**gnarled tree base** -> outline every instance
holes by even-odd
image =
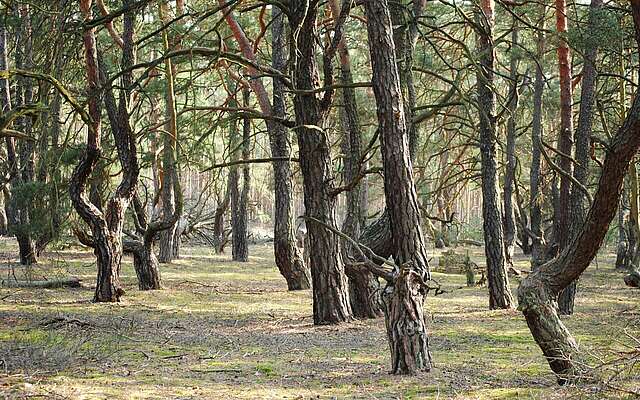
[[[402,268],[392,287],[388,286],[384,291],[385,321],[392,359],[392,373],[402,375],[413,374],[419,371],[430,371],[432,364],[432,358],[429,347],[427,330],[422,305],[424,296],[421,278],[416,272],[409,268]]]

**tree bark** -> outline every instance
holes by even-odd
[[[506,144],[506,156],[507,160],[504,178],[504,237],[506,262],[512,267],[517,235],[516,224],[516,216],[514,202],[514,189],[516,173],[516,164],[517,164],[515,151],[516,147],[517,126],[518,92],[518,66],[519,62],[516,49],[518,45],[518,21],[514,16],[511,34],[509,90],[511,100],[508,105],[507,137]]]
[[[354,87],[347,87],[354,84],[349,51],[344,35],[338,45],[338,50],[341,78],[341,82],[345,87],[341,89],[342,105],[339,112],[343,134],[342,140],[343,166],[343,180],[346,185],[357,179],[363,166],[360,165],[361,159],[361,146],[362,135],[355,92]],[[377,278],[367,269],[360,268],[347,264],[345,270],[349,280],[350,299],[353,315],[357,318],[376,318],[383,314],[382,306],[380,300],[380,285]],[[364,225],[366,210],[363,203],[363,185],[361,181],[346,193],[347,208],[341,231],[352,238],[358,238]],[[352,259],[360,260],[349,243],[343,243],[343,256],[345,260]],[[341,10],[338,0],[331,0],[329,4],[336,25],[337,24]]]
[[[179,179],[176,162],[176,153],[178,136],[175,97],[175,69],[171,58],[166,58],[165,63],[165,107],[166,117],[165,132],[163,136],[162,171],[163,177],[161,190],[162,212],[166,219],[176,211],[173,179]],[[160,263],[170,263],[178,256],[175,252],[176,248],[175,241],[179,241],[180,237],[176,234],[177,222],[173,227],[160,232],[159,254],[158,259]],[[170,23],[168,0],[161,0],[158,7],[160,19],[163,24]],[[161,32],[165,52],[172,49],[176,46],[169,37],[166,29]]]
[[[478,103],[480,114],[480,143],[483,202],[482,206],[485,249],[487,268],[487,280],[489,291],[489,308],[494,309],[509,309],[514,307],[515,302],[510,290],[507,272],[503,231],[502,227],[497,177],[496,147],[497,142],[496,131],[496,96],[494,92],[495,49],[493,48],[494,10],[494,0],[481,0],[477,21],[481,28],[478,32],[478,48],[480,60],[479,69],[477,73]]]
[[[571,155],[573,146],[572,95],[572,78],[569,46],[565,39],[568,29],[566,10],[566,0],[555,0],[556,28],[560,38],[557,49],[559,66],[560,86],[560,129],[558,141],[558,149],[562,154]],[[570,204],[571,182],[567,176],[563,174],[559,178],[560,185],[558,202],[554,204],[558,207],[557,218],[554,225],[554,240],[560,251],[566,246],[570,238],[571,209]],[[561,314],[567,315],[572,313],[576,287],[575,281],[565,291],[560,293],[559,304],[559,310]],[[573,167],[572,161],[568,157],[560,156],[559,166],[565,174],[571,175]]]
[[[593,202],[580,231],[572,239],[559,256],[529,275],[521,282],[518,292],[520,308],[524,315],[533,336],[545,355],[551,368],[556,373],[559,383],[578,380],[582,373],[576,359],[579,355],[577,343],[559,317],[556,308],[557,295],[583,273],[595,256],[608,230],[609,224],[615,215],[621,193],[623,180],[632,159],[640,147],[640,97],[636,96],[626,119],[608,148],[598,185]],[[636,41],[640,42],[640,2],[633,0],[631,4],[636,34]]]
[[[99,302],[111,302],[118,301],[124,292],[120,284],[119,277],[122,254],[122,233],[125,212],[135,192],[139,171],[137,157],[136,140],[129,123],[128,104],[133,81],[131,72],[125,72],[122,76],[122,87],[118,109],[118,124],[112,128],[118,156],[123,172],[123,177],[115,192],[109,200],[103,212],[89,201],[86,191],[87,181],[101,154],[101,140],[100,83],[95,33],[95,28],[86,28],[83,33],[83,38],[88,86],[88,97],[89,112],[87,117],[88,121],[87,147],[81,160],[74,170],[70,180],[69,191],[74,208],[91,229],[95,245],[94,252],[97,259],[98,275],[94,301]],[[124,70],[134,63],[133,35],[135,17],[131,11],[124,14],[123,29],[123,40],[122,65]],[[92,20],[91,0],[81,0],[80,6],[84,21]],[[130,6],[131,0],[122,0],[125,8]]]
[[[336,229],[335,198],[333,192],[333,179],[329,137],[324,129],[330,92],[325,92],[322,100],[312,93],[297,92],[294,97],[294,105],[296,122],[299,127],[296,131],[300,156],[300,167],[303,177],[305,216],[314,218]],[[308,230],[313,296],[313,305],[314,325],[339,323],[351,319],[352,315],[346,276],[340,250],[339,237],[319,224],[312,223],[307,226]],[[290,47],[290,62],[293,67],[293,80],[297,90],[311,90],[316,88],[317,67],[315,42],[318,1],[312,0],[305,4],[291,4],[289,19],[292,32]]]
[[[432,364],[423,309],[426,282],[430,279],[430,274],[423,234],[421,229],[417,195],[413,178],[408,131],[398,68],[395,61],[395,49],[391,17],[387,0],[367,0],[364,5],[368,22],[367,27],[373,74],[372,81],[377,107],[384,171],[385,196],[392,234],[393,254],[396,265],[401,266],[392,285],[386,287],[386,325],[392,360],[392,372],[396,374],[411,374],[421,370],[430,370]]]
[[[281,274],[285,278],[289,290],[300,290],[310,288],[310,280],[309,271],[303,260],[302,254],[297,247],[293,230],[293,214],[291,173],[289,161],[274,161],[272,165],[274,177],[274,251],[276,264]],[[252,68],[246,68],[252,78],[249,83],[257,98],[260,109],[264,114],[286,119],[285,84],[277,77],[273,77],[273,106],[269,100],[269,96],[263,84],[261,73]],[[284,72],[287,66],[286,47],[285,18],[279,7],[272,6],[272,65],[274,69]],[[291,157],[291,145],[288,129],[283,125],[273,120],[266,120],[272,157],[282,159]],[[225,18],[245,58],[255,61],[256,57],[253,51],[253,47],[230,10],[225,10]],[[225,5],[224,0],[219,0],[219,5]]]
[[[231,207],[232,245],[232,257],[233,261],[247,262],[249,254],[248,245],[247,211],[248,203],[248,196],[250,185],[250,174],[249,164],[242,165],[243,178],[240,186],[239,166],[231,166],[229,174],[231,189],[230,195]],[[250,119],[246,115],[243,119],[243,133],[241,141],[238,134],[237,123],[235,120],[231,122],[230,137],[230,148],[233,153],[232,159],[239,159],[236,155],[241,149],[243,161],[251,159],[250,150]],[[248,89],[242,89],[244,102],[242,107],[248,107],[249,97]],[[235,98],[231,104],[236,103]]]

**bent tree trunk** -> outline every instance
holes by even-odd
[[[485,251],[487,267],[489,295],[489,305],[491,309],[508,309],[514,307],[514,299],[511,293],[507,273],[504,240],[501,218],[497,176],[496,147],[497,143],[496,132],[496,96],[493,89],[495,62],[495,49],[493,48],[494,6],[493,0],[481,0],[477,21],[482,29],[478,34],[478,48],[480,60],[480,65],[477,74],[478,100],[478,106],[480,113],[480,143],[483,205],[482,204]]]
[[[310,288],[310,274],[308,267],[304,264],[302,255],[296,244],[293,229],[293,218],[292,189],[290,163],[286,161],[274,161],[272,164],[274,176],[274,250],[276,264],[281,274],[285,278],[289,290],[301,290]],[[272,31],[272,66],[277,70],[284,70],[287,63],[285,51],[286,47],[285,20],[281,10],[277,7],[273,7],[272,12],[273,16]],[[267,123],[272,156],[286,158],[291,157],[291,148],[288,129],[281,124],[274,121]],[[277,117],[286,118],[285,88],[283,83],[279,78],[273,77],[273,101],[272,114]]]
[[[87,182],[100,156],[101,150],[101,139],[100,84],[95,32],[95,28],[87,28],[83,33],[83,38],[88,86],[88,99],[89,113],[81,115],[88,126],[87,147],[81,160],[74,170],[70,180],[69,191],[74,208],[92,230],[95,254],[97,259],[98,275],[94,301],[99,302],[111,302],[118,301],[123,293],[119,279],[122,254],[122,234],[125,212],[135,192],[139,170],[137,158],[136,139],[129,122],[128,101],[133,80],[130,72],[122,74],[122,87],[118,109],[119,118],[117,126],[112,126],[112,132],[123,174],[121,181],[103,212],[90,202],[87,193]],[[133,34],[135,16],[129,12],[124,14],[123,27],[123,40],[122,63],[124,69],[134,63]],[[84,21],[92,20],[91,0],[81,0],[80,5]],[[129,8],[131,0],[123,0],[123,8]]]
[[[385,289],[386,305],[386,325],[392,360],[392,372],[396,374],[411,374],[421,370],[429,371],[432,363],[423,308],[426,282],[431,278],[422,231],[410,156],[408,128],[406,122],[398,68],[395,61],[392,24],[387,0],[366,0],[365,10],[368,21],[367,27],[373,75],[372,82],[376,100],[384,170],[385,195],[392,235],[394,261],[400,268],[396,273],[395,281]]]
[[[324,127],[328,106],[326,96],[321,100],[313,93],[297,93],[294,97],[294,106],[298,128],[297,134],[300,157],[300,167],[303,177],[305,215],[316,219],[336,229],[335,198],[333,191],[333,179],[329,137]],[[352,316],[347,283],[338,236],[319,224],[309,224],[308,231],[313,294],[313,305],[314,325],[338,323],[349,320]],[[290,43],[290,62],[293,67],[294,85],[299,90],[311,90],[316,88],[315,82],[317,74],[315,43],[318,8],[318,0],[313,0],[305,4],[292,4],[289,19],[292,31],[296,32]]]
[[[281,274],[285,278],[289,290],[309,289],[310,285],[309,271],[305,265],[300,250],[296,247],[293,229],[292,187],[290,166],[288,161],[274,161],[272,165],[274,178],[274,251],[276,264]],[[271,115],[281,118],[286,118],[285,86],[279,77],[273,77],[273,107],[269,100],[269,96],[263,84],[263,74],[251,67],[246,67],[247,71],[252,78],[249,83],[257,98],[261,111],[266,115]],[[286,45],[285,21],[283,12],[277,7],[272,6],[272,65],[274,69],[281,71],[286,70],[287,61],[285,52]],[[291,157],[291,147],[289,133],[286,127],[276,121],[266,120],[267,129],[272,156],[281,160]],[[231,10],[225,10],[225,18],[244,56],[250,60],[255,61],[256,57],[253,50],[253,46],[246,36],[241,26],[237,23]],[[221,6],[225,5],[225,0],[218,0]]]
[[[605,159],[594,200],[582,227],[558,257],[543,265],[524,279],[521,283],[518,292],[520,307],[534,338],[542,350],[551,368],[556,374],[560,384],[578,379],[581,374],[577,360],[579,354],[576,341],[559,318],[556,308],[556,299],[558,294],[582,274],[594,258],[608,230],[609,224],[615,215],[621,193],[623,180],[632,159],[640,147],[640,97],[636,96],[626,120],[612,141]],[[636,39],[640,44],[640,2],[635,0],[631,2],[636,33]]]

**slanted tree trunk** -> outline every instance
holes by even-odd
[[[582,227],[558,257],[545,264],[522,280],[518,292],[519,304],[534,338],[542,350],[551,368],[556,374],[560,383],[577,380],[581,376],[578,345],[574,338],[559,318],[555,304],[558,294],[580,276],[593,260],[609,228],[609,224],[615,215],[621,193],[623,180],[631,161],[640,147],[640,97],[636,96],[624,123],[612,140],[608,149],[593,202]],[[640,2],[631,1],[632,10],[636,34],[636,40],[640,45]]]
[[[352,73],[350,55],[344,35],[338,45],[338,51],[341,76],[341,84],[346,86],[340,91],[342,96],[342,106],[339,111],[343,133],[342,142],[343,164],[343,179],[346,185],[358,179],[363,166],[361,164],[361,145],[362,135],[356,98],[355,89],[349,86],[354,84]],[[380,285],[377,278],[366,268],[359,268],[347,263],[345,270],[349,280],[350,301],[354,317],[359,318],[375,318],[383,314],[382,306],[380,300]],[[363,203],[363,185],[361,181],[346,192],[346,213],[342,228],[343,233],[353,238],[359,238],[364,223],[366,210]],[[329,4],[334,18],[334,24],[338,24],[341,8],[338,0],[331,0]],[[343,243],[343,259],[354,259],[358,257],[356,252],[354,252],[350,244]]]
[[[305,216],[314,218],[331,227],[336,229],[335,198],[333,192],[333,174],[328,133],[323,129],[331,99],[332,91],[326,91],[321,99],[314,93],[295,93],[294,100],[296,122],[299,127],[296,131],[300,156],[300,169],[303,177]],[[351,319],[352,315],[347,282],[340,250],[340,242],[338,236],[317,223],[307,225],[308,230],[313,296],[313,305],[314,325],[339,323]],[[293,82],[297,90],[311,90],[316,88],[317,67],[316,60],[316,25],[319,0],[312,0],[305,4],[290,4],[289,22],[293,33],[290,45],[290,64],[293,69]]]
[[[501,308],[506,309],[513,308],[515,304],[509,285],[507,271],[503,231],[502,227],[497,177],[496,147],[497,143],[496,130],[496,96],[494,92],[495,49],[493,47],[493,32],[495,21],[493,0],[481,0],[477,21],[482,30],[477,33],[480,64],[477,74],[478,100],[480,124],[480,143],[483,202],[482,206],[485,249],[487,268],[487,279],[489,291],[489,305],[491,309]]]
[[[272,157],[280,159],[272,163],[274,178],[274,251],[276,264],[281,274],[285,278],[289,290],[298,290],[310,288],[310,279],[308,267],[304,263],[302,255],[296,244],[293,228],[293,217],[291,169],[288,161],[282,161],[291,156],[291,147],[288,129],[284,125],[272,120],[266,120]],[[263,84],[263,74],[253,68],[247,66],[247,71],[252,78],[249,82],[252,89],[256,95],[260,109],[264,114],[286,119],[285,85],[279,77],[273,77],[273,106],[269,100],[269,96]],[[285,71],[287,65],[285,21],[284,15],[277,6],[272,6],[272,67],[279,71]],[[255,61],[256,57],[252,45],[230,10],[225,10],[225,18],[245,58]],[[218,0],[221,6],[225,5],[225,0]]]
[[[372,82],[376,100],[384,170],[385,195],[392,236],[394,261],[400,268],[392,285],[386,287],[386,325],[392,360],[392,372],[396,374],[411,374],[421,370],[430,370],[432,363],[423,308],[426,282],[430,279],[430,272],[421,228],[418,201],[413,178],[408,131],[398,69],[394,57],[395,50],[391,18],[387,0],[367,0],[364,5],[368,22],[367,27],[373,74]]]
[[[514,191],[516,172],[516,154],[515,154],[517,130],[518,89],[518,66],[519,62],[517,54],[518,38],[518,21],[514,16],[511,35],[510,62],[510,68],[509,95],[511,100],[508,105],[508,112],[506,150],[506,155],[507,161],[504,176],[504,233],[505,253],[506,261],[509,265],[513,265],[513,258],[517,236],[516,223],[516,215],[514,203]]]
[[[544,73],[542,68],[545,49],[544,25],[546,10],[546,4],[541,3],[540,8],[540,17],[537,24],[540,28],[537,34],[536,70],[535,77],[533,100],[532,141],[532,153],[530,173],[530,200],[529,204],[530,214],[530,223],[532,235],[532,268],[534,269],[543,262],[545,250],[542,226],[542,193],[540,189],[541,183],[541,143],[543,131],[542,117],[543,95],[545,82]]]

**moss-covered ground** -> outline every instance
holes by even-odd
[[[274,265],[270,244],[252,246],[250,263],[231,263],[229,255],[214,255],[205,248],[184,248],[184,257],[170,265],[162,265],[163,291],[138,292],[130,258],[126,260],[121,276],[127,293],[120,304],[91,304],[96,267],[90,251],[76,249],[49,253],[40,265],[29,271],[15,265],[15,247],[12,241],[4,238],[0,242],[0,280],[10,276],[78,276],[84,281],[81,289],[0,289],[0,397],[13,398],[128,399],[297,399],[336,398],[381,399],[421,399],[636,398],[640,388],[640,290],[623,287],[622,275],[613,271],[611,256],[604,252],[581,279],[575,315],[563,319],[580,343],[586,368],[591,368],[594,379],[575,386],[559,387],[518,311],[489,311],[486,287],[465,288],[466,276],[436,273],[435,277],[447,292],[426,301],[435,367],[431,372],[409,377],[389,376],[389,354],[382,319],[350,322],[337,326],[314,327],[312,323],[310,291],[289,292]],[[469,248],[472,258],[482,264],[482,248]],[[519,255],[517,268],[528,269],[527,258]],[[511,277],[514,293],[518,278]],[[439,253],[431,251],[436,263]]]

